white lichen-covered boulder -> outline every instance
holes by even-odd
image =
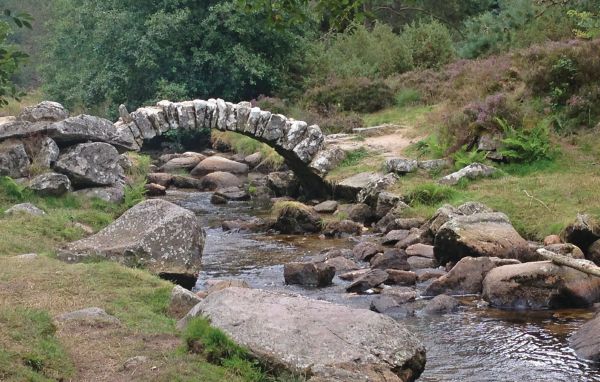
[[[68,262],[79,262],[96,257],[119,262],[132,267],[142,267],[158,274],[193,275],[200,271],[202,253],[204,245],[204,234],[195,215],[190,211],[174,204],[160,199],[154,199],[142,202],[129,210],[113,223],[94,235],[69,244],[59,252],[59,258]]]
[[[298,296],[256,289],[228,288],[211,294],[190,311],[178,325],[182,329],[191,318],[201,316],[209,319],[212,325],[222,330],[236,342],[245,347],[256,357],[275,368],[282,368],[307,376],[309,381],[354,381],[391,382],[412,381],[419,377],[425,366],[425,348],[415,335],[403,325],[389,317],[364,309],[352,309],[348,307]]]
[[[56,163],[54,169],[58,172],[62,173],[68,176],[74,187],[78,188],[102,186],[111,186],[120,182],[124,176],[124,172],[119,163],[120,159],[118,151],[110,144],[98,142],[84,143],[73,146],[63,152]]]

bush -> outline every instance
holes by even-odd
[[[333,34],[320,43],[315,45],[310,56],[311,65],[314,72],[313,82],[318,82],[326,78],[339,77],[343,78],[354,77],[383,78],[392,74],[405,72],[413,67],[412,58],[405,41],[392,31],[391,27],[377,22],[371,31],[364,26],[356,23],[349,28],[350,32]]]
[[[436,20],[432,20],[429,22],[414,22],[405,27],[402,36],[406,42],[411,54],[414,66],[421,68],[438,68],[450,62],[454,59],[455,55],[452,38],[447,27]]]
[[[510,162],[523,162],[530,163],[543,160],[550,160],[554,158],[556,154],[556,150],[554,150],[551,143],[548,122],[544,121],[539,123],[534,127],[530,129],[518,129],[501,119],[496,120],[504,132],[505,136],[502,142],[503,146],[500,152],[504,158]]]
[[[421,102],[421,95],[419,91],[415,89],[409,88],[403,88],[398,91],[395,98],[396,106],[401,107],[409,106],[417,104]]]
[[[394,103],[394,95],[390,87],[382,81],[376,80],[372,80],[364,78],[346,78],[333,80],[326,84],[309,90],[305,95],[306,101],[313,107],[323,114],[327,114],[333,111],[350,111],[370,113],[380,110]]]
[[[453,199],[458,193],[450,187],[439,185],[432,183],[426,183],[414,187],[409,193],[404,196],[404,201],[411,206],[418,205],[425,205],[430,206],[449,201]]]

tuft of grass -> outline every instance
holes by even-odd
[[[275,203],[272,209],[273,214],[277,216],[282,214],[289,213],[296,211],[313,212],[312,208],[302,203],[294,201],[280,201]]]
[[[405,202],[412,206],[420,205],[431,206],[435,206],[455,200],[459,192],[452,187],[440,185],[433,183],[424,183],[416,186],[404,195]]]
[[[364,121],[366,126],[376,126],[385,124],[408,125],[417,127],[426,126],[428,121],[426,117],[436,106],[422,105],[411,105],[400,107],[394,106],[375,113],[360,115]]]
[[[227,132],[211,131],[211,138],[213,142],[223,142],[230,146],[234,152],[245,155],[249,155],[258,152],[260,152],[263,158],[265,164],[272,168],[276,168],[283,164],[284,160],[274,149],[269,146],[254,139],[235,132]]]

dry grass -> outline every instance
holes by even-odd
[[[44,100],[44,96],[39,89],[28,94],[19,101],[10,98],[8,105],[0,108],[0,117],[7,116],[14,116],[18,115],[23,108],[37,104]]]

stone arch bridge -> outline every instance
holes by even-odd
[[[120,118],[115,124],[116,133],[125,148],[132,150],[140,150],[144,141],[160,136],[171,130],[188,130],[211,129],[236,132],[257,140],[270,146],[284,158],[286,164],[296,175],[302,184],[305,194],[310,197],[321,197],[331,195],[332,187],[324,178],[327,172],[337,165],[344,157],[344,152],[336,147],[326,148],[325,138],[320,128],[316,125],[309,126],[306,122],[298,121],[254,107],[248,102],[242,102],[235,104],[218,99],[179,102],[161,101],[155,106],[143,107],[129,113],[123,105],[119,108]]]

